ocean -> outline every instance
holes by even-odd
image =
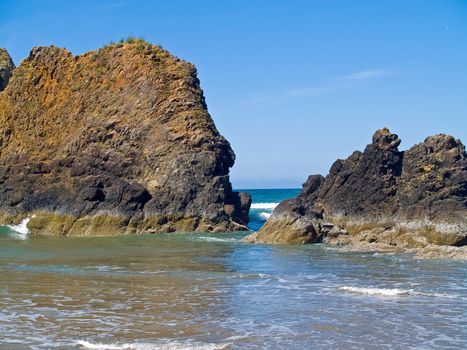
[[[467,301],[466,262],[444,260],[415,260],[411,254],[395,254],[343,252],[322,244],[299,246],[251,245],[240,241],[247,233],[144,235],[139,236],[92,238],[31,237],[24,226],[0,226],[0,349],[126,349],[416,349],[464,349],[467,342]],[[250,228],[257,229],[279,201],[295,195],[298,190],[252,190],[253,201]]]
[[[252,204],[250,212],[250,222],[248,226],[251,230],[255,231],[259,230],[264,223],[270,216],[275,208],[282,200],[292,198],[298,195],[301,189],[241,189],[241,191],[250,193],[252,197]]]

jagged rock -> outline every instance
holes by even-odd
[[[460,141],[449,135],[441,134],[427,137],[425,141],[412,147],[404,153],[404,163],[398,187],[399,187],[397,199],[400,210],[409,218],[422,218],[426,216],[430,219],[437,220],[455,216],[461,217],[466,215],[467,199],[467,161],[465,147]]]
[[[97,235],[184,231],[222,231],[246,229],[251,200],[248,194],[233,192],[229,177],[229,168],[234,165],[235,156],[229,144],[218,132],[208,112],[194,66],[175,57],[163,49],[140,40],[132,40],[125,43],[109,45],[99,50],[74,57],[67,50],[55,47],[36,47],[15,71],[7,89],[0,94],[0,218],[3,223],[17,222],[30,215],[29,229],[34,233],[62,235]]]
[[[380,129],[373,136],[372,143],[367,146],[363,152],[356,151],[346,160],[337,160],[332,166],[327,176],[311,175],[304,184],[301,192],[296,198],[280,203],[262,229],[246,240],[265,243],[307,243],[320,242],[324,237],[328,243],[347,244],[354,242],[382,243],[392,246],[400,244],[406,246],[416,246],[433,244],[462,245],[467,244],[467,158],[464,145],[451,136],[442,134],[431,136],[421,143],[404,152],[397,150],[401,140],[387,129]],[[297,240],[297,235],[308,239]]]
[[[348,235],[348,232],[344,229],[341,228],[337,226],[334,226],[327,232],[323,230],[321,231],[323,232],[325,237],[330,238],[336,238],[340,236],[341,235]]]
[[[12,74],[15,67],[14,63],[7,50],[0,48],[0,91],[3,91],[6,87]]]

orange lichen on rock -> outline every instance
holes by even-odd
[[[77,221],[83,217],[92,218],[104,215],[118,218],[127,231],[139,231],[141,226],[157,232],[158,227],[147,228],[148,218],[167,215],[175,221],[193,217],[196,222],[209,222],[210,225],[195,225],[194,230],[221,227],[226,230],[245,229],[250,199],[233,191],[229,179],[229,169],[234,163],[235,156],[229,144],[219,133],[209,114],[194,66],[173,56],[164,49],[138,39],[112,45],[76,57],[65,49],[54,47],[36,47],[14,72],[6,89],[0,95],[0,209],[5,216],[31,215],[36,212],[45,215],[63,216]],[[39,233],[49,233],[35,225],[33,217],[30,224]],[[224,205],[233,205],[235,209],[228,214],[224,209]],[[63,234],[80,231],[70,229]],[[91,231],[99,234],[99,227]]]

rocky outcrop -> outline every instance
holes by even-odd
[[[14,63],[6,49],[0,48],[0,92],[4,90],[6,87],[12,74],[15,67]]]
[[[229,177],[229,168],[234,165],[235,156],[229,144],[218,132],[208,112],[194,66],[175,57],[163,49],[140,40],[132,40],[110,45],[99,50],[74,57],[67,50],[55,47],[36,47],[15,71],[7,87],[0,95],[0,222],[16,223],[30,216],[28,227],[32,233],[60,235],[104,235],[185,231],[225,231],[246,229],[251,198],[247,194],[233,192]]]
[[[249,236],[245,239],[250,242],[275,243],[307,243],[326,242],[344,245],[363,242],[368,244],[379,243],[389,246],[422,247],[432,244],[439,245],[465,245],[467,241],[467,158],[465,148],[461,142],[448,135],[441,134],[428,137],[425,141],[403,152],[398,150],[400,141],[397,135],[393,134],[387,129],[381,129],[374,134],[372,141],[363,152],[356,151],[348,159],[335,161],[326,177],[315,175],[309,177],[298,197],[281,203],[260,231]]]

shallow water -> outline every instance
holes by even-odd
[[[5,226],[0,231],[0,349],[376,349],[462,349],[467,342],[467,300],[466,263],[451,261],[419,261],[406,254],[385,255],[370,253],[343,253],[323,245],[288,247],[243,244],[238,240],[245,234],[226,234],[208,235],[178,234],[104,238],[64,238],[30,237],[24,240]]]

